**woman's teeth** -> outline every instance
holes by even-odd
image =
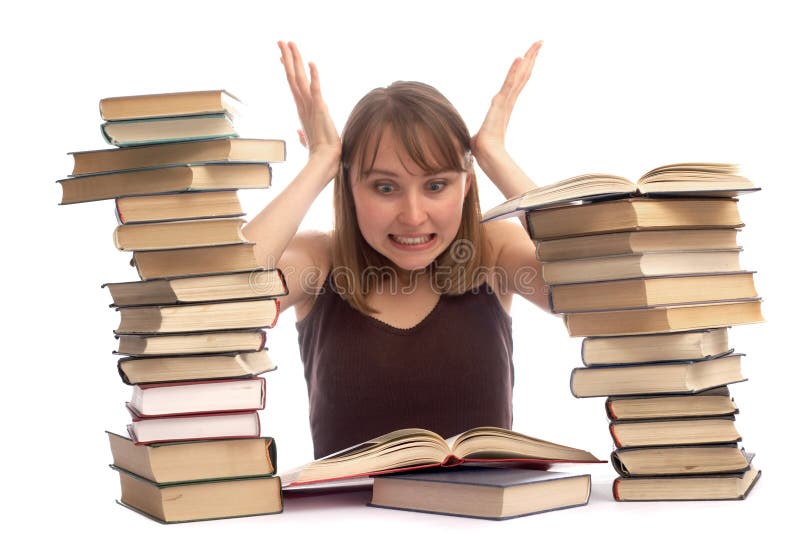
[[[412,245],[422,244],[427,242],[431,240],[434,235],[430,234],[429,235],[417,237],[408,238],[395,235],[391,235],[392,239],[401,244]]]

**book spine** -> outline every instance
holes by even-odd
[[[616,428],[615,424],[611,423],[610,425],[609,423],[609,431],[611,435],[614,442],[614,445],[618,448],[623,447],[619,437],[616,432]]]
[[[619,486],[621,479],[622,478],[616,478],[613,483],[612,486],[612,493],[615,500],[616,501],[624,501],[620,498],[619,491]]]
[[[612,420],[618,420],[618,415],[614,412],[613,407],[613,402],[611,398],[608,398],[605,403],[605,407],[608,418]]]

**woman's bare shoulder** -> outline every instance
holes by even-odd
[[[289,294],[281,299],[281,308],[286,309],[296,305],[298,314],[303,310],[312,306],[316,296],[324,284],[327,274],[331,270],[332,260],[332,234],[320,231],[301,231],[294,236],[287,247],[278,263],[278,268],[282,270],[288,286]]]

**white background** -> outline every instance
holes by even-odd
[[[798,102],[797,58],[800,43],[790,3],[768,2],[474,2],[162,2],[30,2],[3,8],[2,60],[4,192],[2,202],[4,261],[3,440],[6,520],[24,519],[26,526],[150,531],[157,525],[112,503],[120,494],[103,430],[123,431],[127,418],[123,405],[130,392],[116,374],[112,331],[119,322],[100,283],[136,280],[128,255],[116,250],[110,240],[115,223],[111,201],[59,207],[61,191],[54,182],[71,172],[70,151],[104,148],[96,102],[106,96],[220,88],[233,92],[249,105],[249,116],[238,124],[243,136],[287,139],[289,161],[274,166],[274,189],[239,193],[251,217],[301,168],[306,154],[296,139],[297,119],[278,58],[277,39],[297,40],[306,59],[318,63],[324,95],[339,128],[356,101],[369,90],[402,78],[429,82],[450,98],[474,132],[513,59],[539,38],[545,41],[531,80],[518,102],[507,139],[510,151],[535,182],[543,184],[592,170],[634,177],[659,164],[699,160],[739,162],[764,191],[742,198],[744,267],[755,270],[768,324],[733,328],[732,344],[747,355],[744,371],[751,381],[732,387],[741,412],[736,425],[765,475],[745,502],[618,504],[610,502],[611,467],[594,467],[594,493],[589,507],[494,524],[488,522],[364,508],[362,498],[341,496],[288,503],[284,515],[179,526],[188,529],[269,529],[303,525],[334,530],[387,523],[403,527],[482,528],[590,527],[600,531],[679,530],[715,527],[741,532],[779,515],[790,516],[792,476],[796,477],[794,380],[798,368],[794,334],[795,198],[797,191]],[[570,370],[579,364],[579,339],[569,339],[560,321],[519,300],[513,306],[516,375],[515,430],[587,449],[604,458],[612,448],[600,399],[574,399],[567,388]],[[263,433],[277,438],[281,469],[312,459],[305,385],[299,360],[293,311],[288,311],[267,339],[280,370],[268,376],[268,403],[262,419]],[[307,216],[302,228],[328,229],[331,223],[331,193],[326,189]],[[503,200],[484,176],[479,183],[484,210]]]

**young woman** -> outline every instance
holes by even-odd
[[[547,300],[533,246],[524,229],[513,220],[480,224],[480,211],[473,158],[508,199],[536,187],[505,151],[504,137],[514,103],[529,78],[541,43],[534,43],[522,58],[515,59],[477,134],[472,138],[458,112],[436,89],[418,82],[400,82],[371,91],[354,107],[340,138],[323,101],[317,67],[309,62],[310,82],[296,44],[280,42],[281,58],[302,126],[299,139],[309,150],[309,161],[298,175],[244,230],[264,267],[279,267],[286,277],[290,293],[280,301],[282,311],[295,306],[300,348],[309,392],[310,418],[315,457],[320,457],[384,433],[406,427],[426,427],[446,437],[483,424],[511,428],[513,375],[510,306],[515,293],[547,310]],[[335,225],[331,233],[296,232],[310,205],[331,179],[335,180]]]

